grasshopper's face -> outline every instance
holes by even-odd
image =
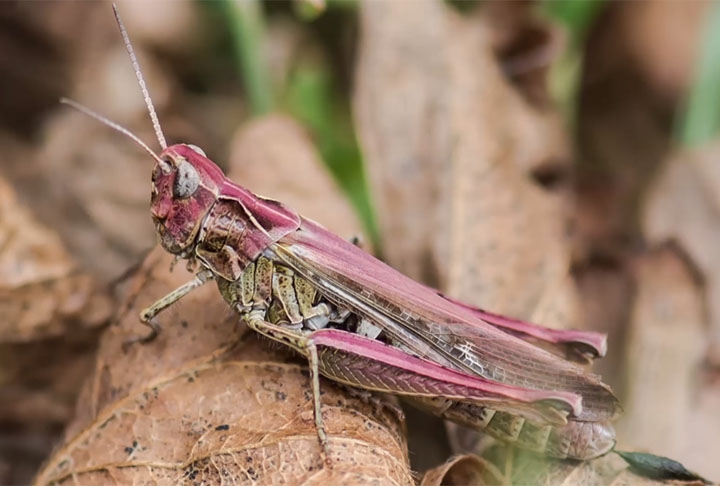
[[[165,163],[156,163],[152,177],[151,212],[162,246],[171,253],[184,257],[189,256],[194,248],[195,240],[205,217],[215,202],[220,192],[224,175],[220,169],[202,153],[200,149],[191,145],[179,144],[168,147],[159,156]]]

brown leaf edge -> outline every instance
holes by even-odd
[[[454,457],[450,459],[443,464],[426,472],[423,477],[420,483],[421,486],[459,485],[483,485],[500,484],[504,483],[503,474],[490,462],[476,455],[469,454]]]

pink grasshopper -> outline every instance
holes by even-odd
[[[172,254],[200,266],[195,278],[144,310],[140,319],[152,328],[150,340],[160,331],[154,316],[209,280],[215,280],[224,299],[254,331],[293,349],[308,359],[314,400],[314,417],[323,453],[327,455],[328,443],[321,411],[319,374],[339,383],[367,390],[396,394],[437,415],[486,432],[499,439],[528,450],[558,458],[590,459],[612,451],[615,441],[611,422],[621,409],[609,386],[576,364],[532,344],[532,340],[545,341],[554,351],[592,357],[606,354],[605,336],[591,332],[553,330],[486,312],[454,300],[412,280],[277,201],[260,197],[231,181],[197,146],[182,144],[167,146],[126,32],[115,9],[115,15],[136,72],[162,151],[159,156],[129,131],[69,100],[64,101],[135,140],[156,161],[152,176],[151,214],[163,247]]]

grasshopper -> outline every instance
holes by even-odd
[[[149,335],[139,340],[150,341],[160,330],[155,316],[196,288],[214,279],[223,298],[254,331],[296,351],[308,359],[317,433],[323,455],[328,458],[328,440],[322,417],[319,376],[356,388],[398,395],[438,416],[483,431],[509,444],[552,457],[588,460],[613,450],[616,436],[610,422],[620,413],[620,405],[607,384],[568,358],[593,358],[606,354],[606,337],[596,332],[560,331],[487,312],[446,296],[407,277],[343,239],[277,201],[258,196],[229,180],[201,149],[191,144],[167,145],[127,33],[114,6],[115,17],[133,65],[162,151],[158,154],[131,132],[85,107],[69,100],[64,101],[132,139],[154,159],[150,212],[163,249],[197,267],[196,277],[141,312],[141,321],[152,328]],[[554,353],[532,344],[542,340]]]

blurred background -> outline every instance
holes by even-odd
[[[483,308],[556,327],[592,329],[608,333],[610,352],[594,367],[619,395],[626,412],[617,425],[621,448],[667,455],[710,478],[720,478],[720,211],[720,3],[711,1],[452,1],[374,2],[325,0],[243,1],[118,3],[169,143],[192,142],[251,191],[285,202],[345,238],[360,235],[365,247],[408,275]],[[112,287],[156,244],[148,212],[151,160],[125,138],[57,101],[67,95],[127,127],[152,147],[159,147],[108,2],[17,2],[0,3],[0,402],[0,484],[27,483],[58,442],[73,413],[81,385],[90,376],[98,340],[119,304]],[[408,422],[412,466],[419,472],[443,462],[451,452],[482,451],[485,443],[474,435],[411,415]],[[337,204],[324,204],[315,191],[337,193]]]

